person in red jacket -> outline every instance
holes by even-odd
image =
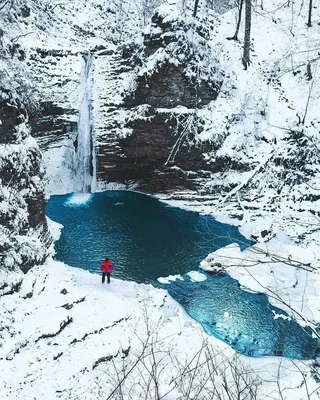
[[[107,258],[104,259],[101,264],[100,269],[102,272],[102,283],[105,283],[105,276],[107,276],[107,282],[109,285],[110,281],[110,274],[111,272],[114,268],[112,262]]]

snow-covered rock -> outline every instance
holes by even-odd
[[[0,126],[0,254],[0,269],[16,270],[20,268],[25,272],[33,266],[37,264],[43,263],[48,254],[51,242],[51,237],[48,231],[45,215],[45,174],[39,149],[35,140],[30,137],[27,122],[27,113],[21,103],[19,96],[6,89],[2,88],[0,104],[0,119],[4,121]]]

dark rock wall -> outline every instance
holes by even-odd
[[[184,106],[190,108],[200,108],[216,98],[218,94],[216,90],[203,82],[191,82],[183,73],[182,68],[166,63],[159,68],[158,71],[146,79],[145,76],[139,76],[137,80],[137,88],[132,98],[126,100],[126,105],[136,106],[144,103],[156,108],[171,108],[179,106]]]
[[[8,98],[8,101],[2,100],[0,104],[1,121],[0,130],[0,143],[3,144],[14,143],[23,137],[16,128],[19,124],[23,123],[26,119],[26,111],[23,109],[19,99],[10,99],[11,95],[9,91],[5,90],[3,94],[4,99]]]
[[[148,192],[166,191],[177,188],[193,188],[194,174],[190,175],[190,171],[198,171],[212,168],[204,159],[203,153],[214,149],[214,142],[197,140],[202,128],[202,122],[197,111],[217,98],[222,82],[223,74],[211,66],[207,74],[197,76],[193,75],[193,63],[203,58],[210,49],[201,47],[207,45],[201,28],[184,25],[182,20],[164,24],[161,16],[156,14],[153,20],[153,31],[144,37],[143,46],[139,49],[133,45],[118,49],[116,73],[131,68],[135,75],[134,91],[122,94],[122,102],[118,106],[126,117],[123,123],[119,124],[119,114],[114,113],[112,96],[106,96],[104,107],[108,123],[106,128],[97,133],[97,177],[100,182],[110,181],[117,182],[138,181],[139,188]],[[185,32],[192,28],[202,45],[186,43]],[[144,68],[148,63],[155,66],[147,72]],[[186,45],[190,47],[186,52]]]
[[[129,123],[133,133],[129,136],[118,141],[119,150],[105,158],[103,154],[99,154],[98,161],[98,171],[102,171],[103,165],[111,166],[102,172],[99,178],[103,175],[103,179],[110,181],[123,182],[133,180],[139,181],[140,187],[147,191],[155,192],[169,189],[175,187],[190,187],[185,175],[181,169],[196,171],[206,166],[202,156],[203,151],[211,147],[208,142],[201,145],[195,145],[192,132],[186,132],[185,136],[181,135],[181,130],[178,126],[178,122],[182,125],[188,125],[188,119],[194,119],[193,115],[177,115],[173,113],[159,112],[153,108],[149,108],[150,117],[144,120],[137,119]]]
[[[40,104],[40,108],[37,111],[30,119],[30,125],[32,129],[32,136],[38,139],[39,143],[44,150],[64,139],[68,135],[72,136],[73,132],[77,131],[77,123],[68,119],[68,116],[73,115],[77,115],[77,110],[71,109],[65,109],[56,105],[51,101],[45,101]]]

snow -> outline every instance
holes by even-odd
[[[319,260],[317,263],[316,247],[311,246],[307,249],[303,249],[289,241],[286,235],[279,235],[266,243],[258,243],[241,252],[238,244],[232,244],[211,254],[200,264],[203,269],[210,271],[214,268],[222,268],[238,281],[244,289],[267,294],[271,303],[285,310],[303,325],[306,323],[315,328],[320,318],[320,311],[318,307],[314,307],[315,301],[320,295],[320,275],[314,272],[319,268]]]
[[[143,307],[138,303],[147,301],[158,309],[160,304],[164,301],[165,292],[132,283],[113,280],[110,285],[102,287],[99,276],[90,274],[85,271],[72,269],[51,260],[45,267],[36,268],[24,279],[17,305],[9,296],[4,299],[2,317],[8,318],[13,307],[19,307],[10,329],[13,340],[9,340],[5,331],[5,340],[1,349],[0,369],[5,385],[5,392],[2,392],[2,398],[11,398],[10,390],[17,399],[29,397],[36,393],[39,399],[52,398],[58,390],[66,390],[72,387],[82,374],[81,372],[86,366],[89,372],[97,359],[104,355],[116,354],[119,348],[126,349],[135,338],[135,335],[143,335],[143,324],[137,325],[138,321],[143,322]],[[62,321],[68,320],[72,317],[72,322],[58,337],[39,339],[41,335],[57,332]],[[180,312],[174,317],[167,319],[166,323],[171,325],[170,334],[180,333]],[[88,378],[88,389],[93,390],[91,372],[81,378],[82,383]],[[26,301],[21,299],[32,287],[33,297]],[[152,315],[152,323],[162,316],[155,308]],[[70,309],[62,308],[64,304],[78,304]],[[198,331],[199,329],[195,323],[188,329]],[[71,398],[75,398],[81,392],[76,389]],[[67,291],[66,296],[59,293],[64,287]],[[62,352],[64,354],[54,362],[54,358]],[[73,339],[81,340],[73,345]],[[96,371],[97,375],[101,377],[101,371]],[[88,339],[80,339],[89,334]],[[84,298],[83,302],[75,303]],[[33,326],[32,332],[28,327]],[[170,305],[165,307],[177,307]],[[170,299],[166,301],[170,304]]]
[[[58,240],[61,234],[61,231],[63,227],[64,226],[59,223],[54,221],[47,217],[46,218],[49,230],[50,231],[52,236],[54,240],[54,241]]]
[[[192,360],[205,342],[214,354],[215,359],[224,365],[224,370],[228,372],[227,359],[234,360],[235,352],[218,339],[206,335],[198,323],[191,319],[165,291],[151,286],[112,279],[110,285],[101,285],[101,277],[49,259],[46,265],[34,268],[23,278],[20,290],[14,294],[1,297],[2,306],[1,321],[2,331],[0,351],[0,372],[2,383],[2,399],[24,399],[36,396],[37,400],[56,398],[67,399],[96,399],[99,393],[107,397],[115,386],[112,380],[104,379],[106,374],[113,376],[114,368],[120,368],[124,360],[116,354],[124,354],[129,349],[124,365],[132,366],[150,330],[158,361],[163,357],[166,365],[159,377],[159,390],[163,395],[171,390],[166,399],[178,399],[183,387],[173,385],[172,376],[178,376],[179,367]],[[258,398],[265,398],[266,393],[277,392],[276,377],[280,373],[282,390],[292,398],[299,395],[304,399],[306,389],[296,385],[302,378],[298,369],[293,367],[293,362],[307,374],[309,392],[316,388],[316,383],[310,379],[310,362],[293,361],[274,357],[258,359],[237,356],[237,361],[233,361],[253,370],[262,378],[269,381],[259,385]],[[0,283],[4,278],[8,284],[21,281],[21,274],[0,273]],[[133,370],[129,380],[129,386],[141,380],[140,367]],[[217,378],[224,375],[218,367]],[[232,375],[228,373],[228,382],[232,384]],[[64,288],[68,291],[65,295],[60,293]],[[151,355],[144,360],[151,363]],[[157,342],[162,350],[159,354]],[[123,390],[129,390],[124,383]],[[2,288],[0,295],[7,290]]]
[[[311,28],[306,27],[308,3],[293,3],[290,8],[287,3],[271,1],[262,8],[256,4],[252,18],[252,39],[251,64],[247,71],[243,70],[241,61],[244,24],[240,26],[239,41],[227,40],[234,32],[237,15],[236,8],[220,16],[206,17],[214,25],[210,32],[210,46],[225,76],[217,99],[197,111],[203,127],[197,138],[200,142],[210,140],[214,145],[214,150],[203,155],[208,164],[221,163],[221,171],[209,174],[208,178],[200,180],[198,191],[178,191],[159,196],[173,204],[216,216],[218,218],[232,217],[233,223],[241,226],[241,231],[247,238],[252,232],[263,241],[283,231],[296,242],[305,241],[308,246],[314,241],[320,245],[317,229],[319,222],[318,216],[320,204],[318,197],[320,177],[319,162],[319,122],[318,118],[320,85],[317,76],[317,45],[319,38],[318,15],[313,15],[314,21]],[[306,74],[307,63],[310,59],[314,79],[308,81]],[[264,230],[271,231],[263,240],[259,233]],[[306,112],[306,117],[303,125],[302,120]],[[199,19],[203,18],[201,9]],[[240,163],[241,167],[232,167]],[[180,199],[175,203],[171,200]]]
[[[207,256],[201,267],[210,270],[219,264],[247,290],[265,292],[272,303],[284,309],[301,324],[315,327],[320,318],[319,299],[320,291],[319,264],[319,200],[312,201],[307,197],[319,195],[319,125],[320,87],[317,72],[319,30],[317,14],[311,29],[306,27],[307,4],[292,3],[291,8],[271,0],[262,11],[257,5],[252,24],[252,61],[248,71],[243,71],[241,63],[241,43],[225,39],[233,33],[236,14],[235,9],[215,19],[208,44],[225,75],[218,99],[196,112],[204,124],[197,138],[198,142],[212,140],[216,145],[216,150],[204,155],[209,163],[223,156],[246,166],[246,171],[229,170],[214,174],[203,185],[204,192],[213,192],[212,198],[207,199],[193,191],[178,193],[184,200],[170,200],[168,195],[158,196],[170,204],[213,215],[220,221],[238,225],[241,233],[249,239],[253,234],[259,243],[243,252],[234,244]],[[183,387],[174,388],[172,377],[186,360],[192,360],[205,341],[216,351],[217,366],[223,360],[238,361],[253,369],[264,382],[259,386],[258,398],[295,399],[319,398],[317,384],[311,376],[312,362],[300,362],[278,358],[250,359],[235,355],[234,351],[213,337],[208,337],[203,331],[164,290],[113,279],[110,285],[102,287],[99,276],[66,266],[50,259],[45,266],[36,267],[26,275],[0,269],[0,383],[2,399],[91,399],[104,398],[111,391],[114,367],[122,368],[124,358],[129,366],[133,363],[143,341],[147,339],[146,314],[152,327],[152,340],[159,345],[158,351],[170,353],[170,357],[165,359],[158,389],[165,400],[177,400],[184,396]],[[116,138],[129,136],[132,130],[124,128],[127,116],[119,107],[124,94],[133,90],[135,75],[131,72],[123,72],[115,79],[111,78],[119,62],[115,44],[142,31],[138,2],[122,2],[133,13],[114,13],[117,3],[107,4],[101,0],[73,0],[66,2],[56,2],[45,11],[32,2],[31,16],[26,24],[4,22],[3,48],[7,49],[13,39],[21,35],[20,41],[35,56],[34,49],[64,51],[65,55],[57,56],[46,55],[42,65],[29,59],[34,73],[32,80],[24,64],[5,57],[1,65],[2,84],[24,94],[23,102],[29,97],[31,80],[41,88],[41,96],[68,110],[76,110],[79,96],[82,54],[99,46],[114,50],[104,56],[99,49],[94,58],[96,86],[93,96],[95,145],[103,145],[102,134],[106,124],[114,117],[119,123],[118,128],[108,133]],[[64,193],[73,191],[71,168],[73,134],[69,131],[60,142],[51,141],[43,157],[50,182],[47,188],[48,193]],[[18,162],[25,162],[34,143],[30,137],[16,145],[1,146],[0,162],[19,153]],[[298,166],[300,148],[291,144],[293,133],[299,133],[314,149],[303,162],[304,171]],[[168,2],[157,10],[168,22],[181,17],[175,2]],[[144,382],[137,368],[128,382],[133,398],[139,398]],[[97,190],[135,188],[136,183],[97,182]],[[148,73],[169,55],[158,51],[139,72]],[[36,250],[43,244],[17,236],[18,246]],[[29,217],[21,204],[17,203],[19,216],[11,221],[15,228]],[[73,206],[83,206],[91,198],[75,195],[71,199]],[[188,30],[181,38],[190,42],[199,50],[197,39]],[[48,221],[54,237],[58,237],[62,226]],[[204,274],[194,271],[188,274],[193,281],[203,280]],[[309,60],[314,80],[308,81],[304,75]],[[114,104],[116,110],[106,110],[103,95]],[[207,57],[199,66],[202,74],[212,59]],[[181,107],[169,111],[178,114],[195,112]],[[158,278],[163,284],[182,277],[170,276]],[[14,266],[14,256],[7,253],[6,266]],[[215,371],[216,382],[223,384],[222,371]],[[112,355],[112,361],[103,361],[94,369],[95,362]],[[9,289],[21,282],[21,288],[8,295]],[[5,200],[11,195],[6,188],[0,191]],[[174,64],[181,62],[181,54],[169,60]],[[5,241],[11,232],[1,232],[0,240]],[[65,120],[76,121],[75,115],[62,115]],[[8,206],[1,201],[1,210],[6,211]],[[227,379],[232,384],[232,374],[229,370]],[[290,160],[289,167],[283,165],[282,160]],[[106,14],[113,20],[106,25]],[[40,336],[57,333],[53,338]],[[67,291],[66,295],[59,293],[64,287]],[[132,112],[143,114],[142,108]],[[25,130],[27,125],[21,124],[20,129]],[[129,357],[124,352],[130,347]],[[280,397],[278,383],[283,392]]]

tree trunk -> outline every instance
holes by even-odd
[[[312,71],[311,70],[311,66],[310,62],[308,62],[307,67],[307,78],[309,81],[313,79]]]
[[[309,6],[308,17],[308,21],[307,26],[310,27],[312,26],[312,21],[311,23],[312,16],[312,12],[313,0],[309,0]]]
[[[245,0],[245,33],[244,38],[243,53],[242,62],[245,70],[248,70],[247,69],[250,64],[250,48],[251,28],[251,0]]]
[[[239,10],[237,23],[236,28],[235,34],[231,37],[226,38],[229,40],[234,40],[238,41],[238,34],[241,22],[242,17],[242,13],[243,5],[244,0],[240,0],[240,2],[238,4],[238,8]]]
[[[194,6],[193,17],[196,17],[198,6],[199,0],[195,0]]]

